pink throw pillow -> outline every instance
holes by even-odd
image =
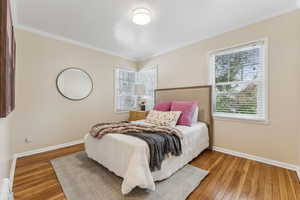
[[[193,115],[197,107],[198,103],[197,101],[173,101],[171,107],[171,111],[180,111],[182,112],[177,122],[177,125],[191,126],[193,117]]]
[[[156,102],[156,103],[153,109],[153,110],[162,111],[170,111],[172,103],[171,101],[160,101]]]

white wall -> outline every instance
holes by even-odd
[[[0,121],[0,180],[9,176],[10,165],[11,153],[11,146],[10,142],[11,134],[9,130],[9,118],[1,118]]]

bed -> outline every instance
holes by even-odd
[[[88,134],[85,137],[85,147],[88,157],[99,163],[117,175],[123,178],[122,189],[122,193],[126,194],[136,187],[139,187],[151,190],[155,190],[155,181],[163,180],[169,177],[196,157],[204,150],[212,146],[212,137],[213,123],[211,115],[211,86],[197,86],[195,87],[159,89],[155,91],[156,100],[163,101],[175,100],[182,101],[190,101],[195,100],[199,101],[199,109],[198,122],[193,124],[191,127],[183,126],[176,126],[176,128],[180,129],[183,135],[182,142],[182,155],[169,157],[163,161],[161,170],[151,172],[149,168],[149,149],[146,142],[138,138],[123,134],[110,134],[106,135],[100,140],[93,137]],[[133,122],[134,123],[147,123],[142,120]]]

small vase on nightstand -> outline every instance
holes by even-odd
[[[144,104],[145,105],[140,105],[141,110],[144,111],[146,110],[146,105]]]

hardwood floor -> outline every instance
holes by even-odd
[[[189,197],[188,200],[235,200],[239,199],[256,200],[300,200],[300,185],[295,172],[288,170],[241,158],[236,157],[221,153],[207,150],[190,163],[193,165],[211,172]],[[64,200],[66,199],[52,167],[49,161],[58,157],[84,150],[83,144],[53,151],[39,154],[18,159],[17,162],[13,188],[16,200]]]

